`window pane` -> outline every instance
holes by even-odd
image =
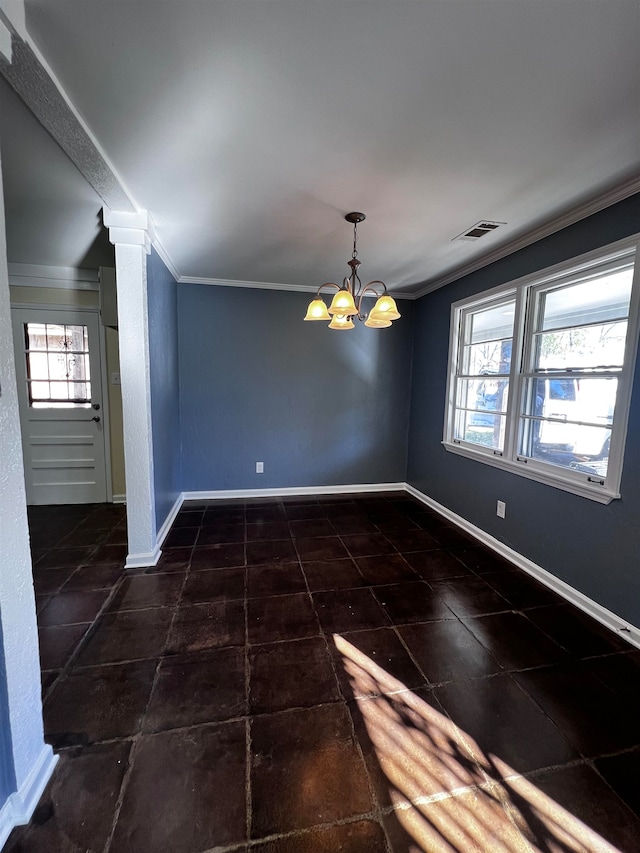
[[[466,334],[464,340],[466,344],[473,344],[503,338],[512,338],[515,312],[515,298],[487,309],[475,311],[467,315],[466,324]]]
[[[504,439],[506,418],[501,415],[492,415],[487,413],[469,412],[458,410],[456,414],[455,438],[465,441],[495,449],[502,450],[504,446]]]
[[[46,324],[47,350],[54,351],[62,349],[64,340],[64,326],[56,324]]]
[[[48,353],[48,366],[50,378],[53,380],[62,380],[66,379],[67,370],[65,353],[61,352]]]
[[[559,331],[544,332],[536,336],[534,369],[574,369],[621,368],[623,364],[627,330],[627,320],[617,322]]]
[[[460,373],[468,375],[475,375],[498,374],[508,375],[510,371],[512,343],[511,339],[494,341],[464,346],[462,357],[462,368]]]
[[[458,396],[457,407],[476,410],[481,417],[484,412],[506,412],[508,392],[508,380],[488,376],[475,379],[462,379],[458,381],[457,390]],[[475,423],[479,422],[477,417]]]
[[[47,399],[50,395],[50,390],[49,383],[44,381],[35,381],[30,383],[30,391],[32,399]]]
[[[612,424],[618,385],[618,379],[609,377],[605,378],[594,377],[568,378],[547,377],[527,380],[524,413],[535,418],[548,418],[568,422],[579,422],[599,426]],[[553,424],[549,424],[547,430],[551,432]]]
[[[48,371],[48,355],[44,352],[35,352],[30,353],[29,362],[30,378],[38,380],[46,380],[49,378]]]
[[[45,324],[33,323],[29,323],[25,325],[27,345],[27,348],[31,350],[46,350],[46,344],[47,340],[46,333],[46,328]]]
[[[557,328],[609,321],[628,317],[633,275],[633,269],[629,268],[577,284],[546,291],[542,295],[542,306],[540,329],[544,331]]]
[[[545,421],[536,419],[528,423],[528,440],[525,447],[521,448],[521,454],[540,461],[572,470],[606,476],[609,452],[611,430],[607,428]]]
[[[51,396],[52,400],[65,400],[69,399],[69,384],[66,382],[53,381],[50,383],[51,389]]]
[[[68,402],[54,401],[47,400],[45,401],[34,401],[32,404],[32,408],[37,409],[77,409],[81,408],[85,409],[89,409],[91,404],[89,403],[77,403],[72,401]]]

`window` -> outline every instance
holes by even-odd
[[[639,283],[633,288],[636,238],[453,305],[447,412],[443,445],[450,450],[605,503],[618,496],[638,330]]]
[[[25,323],[24,328],[29,406],[33,408],[56,408],[89,407],[91,403],[91,390],[87,326],[39,323]]]

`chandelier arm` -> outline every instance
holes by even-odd
[[[326,282],[321,285],[318,288],[316,293],[316,297],[320,297],[320,292],[323,288],[328,287],[333,287],[337,289],[338,291],[342,288],[337,284],[332,282]]]
[[[383,289],[383,295],[388,292],[386,284],[380,280],[373,280],[368,283],[363,290],[364,294],[364,291],[371,287],[373,289],[372,285],[381,285]],[[376,294],[377,296],[377,291]]]
[[[364,312],[361,310],[362,306],[362,300],[367,292],[373,292],[378,299],[380,295],[374,286],[374,285],[381,284],[386,292],[386,287],[382,281],[375,280],[366,284],[360,291],[357,304],[359,319],[364,320],[366,316]]]

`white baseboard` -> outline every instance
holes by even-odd
[[[160,549],[173,524],[174,521],[184,501],[184,493],[180,493],[176,499],[163,524],[157,534],[156,541],[156,550]]]
[[[292,487],[284,488],[232,490],[204,491],[191,491],[183,492],[184,501],[199,500],[232,499],[270,497],[327,495],[372,492],[400,491],[406,488],[406,483],[372,483],[370,484],[357,484],[326,486]]]
[[[440,504],[408,483],[388,483],[354,484],[330,486],[316,486],[264,489],[187,491],[179,495],[157,536],[156,548],[150,554],[133,554],[128,556],[125,568],[136,568],[156,565],[161,555],[161,546],[184,502],[203,500],[245,499],[249,498],[326,495],[356,493],[406,491],[483,544],[533,577],[628,642],[635,647],[640,648],[640,628],[626,621],[543,568],[446,507]]]
[[[124,494],[113,494],[112,501],[115,504],[126,504],[126,494],[122,493]]]
[[[161,554],[161,550],[157,545],[152,552],[132,553],[128,554],[126,560],[124,568],[126,569],[151,567],[156,565],[160,558]]]
[[[530,575],[634,646],[640,648],[640,629],[615,614],[554,575],[462,517],[437,502],[407,483],[405,487],[407,492],[488,547]]]
[[[183,494],[180,493],[157,534],[155,546],[153,552],[133,553],[128,554],[126,560],[124,569],[142,568],[155,566],[158,562],[162,553],[161,547],[172,526],[175,519],[183,503]]]
[[[0,850],[14,827],[28,823],[47,784],[58,760],[58,756],[54,754],[50,745],[43,743],[43,747],[34,766],[18,791],[13,793],[8,799],[0,811]]]

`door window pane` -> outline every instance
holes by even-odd
[[[91,389],[89,365],[88,330],[84,325],[26,323],[24,327],[29,405],[35,408],[89,407],[91,403]]]

